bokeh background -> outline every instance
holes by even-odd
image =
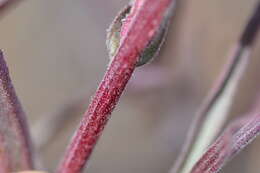
[[[167,172],[177,157],[192,119],[201,102],[213,85],[214,81],[222,69],[227,59],[227,55],[236,42],[247,19],[253,10],[257,0],[219,0],[215,1],[203,0],[190,1],[186,0],[180,0],[173,19],[166,42],[159,57],[153,63],[137,69],[112,116],[92,156],[90,164],[87,169],[89,173],[150,173]],[[58,131],[47,143],[39,148],[39,153],[46,169],[51,171],[56,167],[78,123],[107,67],[108,57],[105,44],[106,30],[116,14],[128,1],[120,0],[22,0],[24,1],[0,17],[0,47],[4,52],[17,93],[28,115],[32,133],[36,134],[35,139],[39,141],[53,124],[45,124],[41,132],[36,131],[39,123],[45,117],[56,116],[57,112],[78,99],[82,100],[75,111],[64,110],[67,116],[57,123]],[[242,115],[249,110],[259,93],[260,40],[258,39],[254,52],[240,85],[232,107],[231,118]],[[259,173],[260,167],[260,140],[257,139],[223,169],[223,173]]]

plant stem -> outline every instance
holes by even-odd
[[[6,145],[4,137],[1,133],[0,136],[0,172],[3,173],[9,173],[11,170],[10,156],[9,156],[8,152],[5,147],[6,147]]]
[[[4,60],[2,52],[0,52],[0,134],[5,144],[4,149],[10,156],[11,172],[32,169],[33,167],[32,151],[31,141],[29,133],[28,126],[26,120],[26,116],[17,97],[9,76],[9,72],[6,64]]]
[[[255,115],[250,115],[241,120],[236,121],[230,124],[225,132],[212,144],[195,165],[190,173],[216,173],[229,161],[237,154],[255,139],[260,133],[260,114]]]
[[[112,59],[107,71],[92,100],[81,122],[79,127],[74,136],[57,171],[59,173],[77,173],[81,171],[88,160],[110,116],[134,70],[140,54],[151,40],[158,29],[163,19],[163,17],[168,9],[174,2],[173,0],[135,0],[133,6],[130,16],[131,21],[125,35],[123,37],[116,55]]]
[[[201,107],[195,116],[195,118],[192,124],[184,146],[179,157],[178,158],[176,163],[173,167],[170,172],[173,173],[181,172],[182,173],[188,173],[199,157],[203,154],[203,152],[206,148],[220,131],[225,122],[227,118],[231,102],[232,104],[233,95],[237,87],[239,80],[242,76],[243,71],[246,66],[250,53],[259,29],[260,19],[260,4],[258,1],[257,7],[248,22],[235,49],[230,57],[229,63],[227,65],[223,73],[219,78],[215,84],[208,97],[206,98]],[[210,131],[208,127],[209,127],[210,125]]]

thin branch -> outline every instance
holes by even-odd
[[[260,113],[255,116],[249,116],[242,120],[237,121],[231,124],[225,132],[213,143],[203,155],[200,160],[196,163],[191,172],[192,173],[216,173],[229,161],[237,154],[255,139],[260,133]]]
[[[185,173],[189,172],[192,167],[197,160],[202,154],[203,151],[210,143],[220,131],[227,118],[231,103],[238,84],[244,70],[247,64],[248,59],[258,31],[260,20],[260,4],[258,1],[257,7],[251,18],[250,18],[240,39],[236,47],[232,52],[229,62],[226,67],[223,73],[219,78],[214,87],[210,92],[209,96],[206,98],[201,107],[195,116],[195,118],[192,124],[184,146],[179,157],[178,158],[176,163],[173,167],[170,172],[173,173],[182,172],[180,173]],[[208,130],[209,125],[211,130]]]
[[[158,30],[160,25],[163,21],[165,13],[173,6],[174,2],[173,0],[135,0],[130,13],[127,18],[129,26],[124,32],[120,45],[117,52],[109,65],[108,69],[91,102],[88,109],[85,114],[79,128],[76,132],[65,154],[65,156],[58,168],[57,172],[62,173],[77,173],[81,171],[88,160],[110,116],[134,70],[140,54],[144,50]]]
[[[17,97],[14,89],[10,79],[8,69],[4,60],[2,52],[0,52],[0,136],[1,134],[5,143],[4,150],[10,155],[11,171],[26,170],[33,168],[32,151],[31,153],[32,146],[31,148],[31,142],[25,114]]]

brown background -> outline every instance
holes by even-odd
[[[103,135],[96,148],[88,168],[89,173],[150,173],[167,172],[177,156],[194,113],[216,78],[226,61],[226,56],[241,32],[246,20],[251,12],[257,0],[199,0],[193,1],[181,0],[168,36],[166,44],[158,60],[144,68],[154,65],[170,71],[165,76],[165,81],[152,87],[146,84],[144,88],[128,87],[114,112]],[[84,105],[77,113],[73,114],[69,122],[63,124],[59,132],[40,152],[47,167],[52,170],[58,162],[88,103],[89,98],[102,78],[108,59],[105,45],[106,29],[119,9],[128,1],[126,0],[25,0],[19,6],[0,18],[0,47],[5,53],[15,88],[29,117],[30,124],[33,126],[41,117],[56,111],[58,107],[70,101],[79,95],[86,95],[86,100]],[[242,80],[233,105],[232,113],[233,117],[240,115],[246,112],[258,94],[259,84],[259,68],[260,64],[259,55],[260,41],[258,41],[248,68]],[[260,167],[259,154],[260,140],[258,139],[226,167],[223,172],[228,173],[234,172],[239,173],[259,173]],[[142,73],[141,67],[133,77],[133,82]],[[147,80],[153,80],[153,76],[148,75]]]

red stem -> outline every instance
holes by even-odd
[[[81,171],[88,160],[110,116],[110,115],[118,101],[128,81],[132,74],[139,56],[139,52],[142,52],[157,30],[158,30],[164,14],[173,1],[174,0],[136,0],[135,3],[139,5],[134,5],[132,11],[134,12],[131,18],[128,30],[122,39],[122,41],[117,53],[113,59],[91,102],[80,124],[79,128],[76,132],[65,154],[65,156],[59,167],[57,172],[62,173],[77,173]]]
[[[4,60],[2,52],[0,50],[0,134],[5,144],[3,149],[10,155],[10,163],[12,163],[11,172],[32,169],[33,167],[33,163],[31,149],[31,142],[27,123],[25,114],[19,101],[17,97],[9,75],[9,72],[6,64]]]
[[[211,90],[209,95],[204,101],[202,105],[199,110],[195,116],[194,120],[191,125],[190,129],[183,147],[179,157],[178,157],[176,162],[170,172],[172,173],[176,173],[181,170],[184,164],[185,166],[185,162],[192,148],[192,145],[196,139],[207,116],[210,111],[218,101],[218,100],[223,94],[230,79],[234,73],[235,70],[239,68],[239,64],[244,61],[245,58],[248,58],[248,56],[241,56],[243,52],[248,48],[253,47],[257,37],[259,31],[260,19],[260,2],[257,2],[256,7],[248,21],[242,33],[237,46],[234,52],[230,58],[230,62],[227,64],[225,69],[215,85]]]
[[[257,114],[257,116],[248,116],[242,119],[243,120],[236,121],[230,125],[228,129],[213,143],[201,158],[195,165],[190,173],[216,173],[230,160],[238,153],[243,149],[251,142],[260,134],[260,114]]]

